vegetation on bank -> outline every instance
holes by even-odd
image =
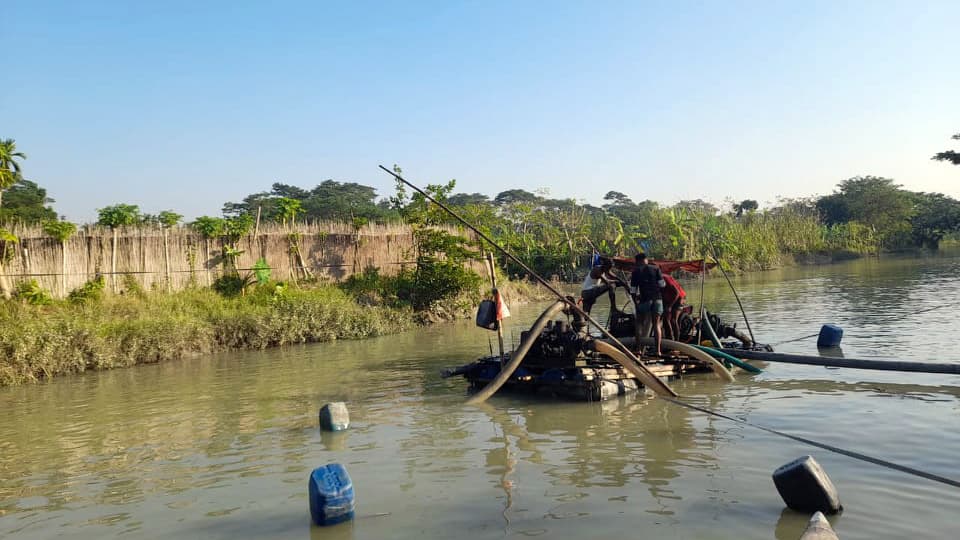
[[[30,295],[30,290],[21,291],[20,300],[0,302],[0,386],[32,382],[62,374],[159,362],[226,349],[259,349],[287,344],[363,338],[394,333],[415,325],[412,312],[409,308],[359,305],[354,296],[335,286],[326,285],[309,288],[295,288],[274,283],[253,287],[244,295],[224,296],[210,289],[193,289],[172,293],[155,293],[129,289],[122,295],[105,294],[95,281],[62,302]]]

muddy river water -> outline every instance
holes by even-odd
[[[322,538],[327,539],[426,538],[492,539],[542,536],[552,538],[798,539],[807,516],[785,510],[769,476],[777,466],[807,453],[816,456],[836,484],[846,511],[831,520],[842,539],[911,538],[957,538],[960,490],[848,458],[640,394],[598,403],[559,402],[516,396],[496,396],[481,408],[464,408],[465,381],[439,378],[440,368],[462,364],[487,352],[489,333],[464,320],[382,338],[226,354],[165,364],[61,378],[45,384],[0,390],[0,538]],[[960,377],[771,364],[759,375],[738,374],[736,382],[726,385],[706,374],[673,383],[685,400],[755,423],[953,478],[960,478]],[[960,257],[940,256],[921,259],[891,258],[759,273],[735,280],[760,342],[776,343],[816,332],[824,322],[844,327],[843,353],[848,357],[960,362]],[[343,462],[353,478],[358,504],[355,522],[325,529],[310,527],[306,480],[311,469],[328,462]],[[317,407],[335,399],[348,402],[353,426],[346,432],[328,435],[317,430]],[[738,320],[730,291],[719,276],[706,282],[706,304],[732,320]],[[538,315],[542,305],[515,306],[506,332],[508,341]],[[778,351],[817,354],[813,338],[780,345]]]

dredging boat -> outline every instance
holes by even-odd
[[[443,377],[462,375],[476,392],[491,394],[502,388],[510,391],[588,401],[603,400],[651,387],[653,391],[663,390],[663,382],[698,373],[711,373],[731,381],[730,369],[759,370],[732,356],[700,344],[739,350],[773,351],[768,345],[758,345],[748,336],[716,315],[703,310],[702,314],[694,314],[692,306],[686,306],[680,316],[677,340],[662,339],[663,356],[653,356],[649,350],[654,338],[641,338],[641,343],[635,343],[635,314],[624,311],[611,303],[605,329],[612,338],[590,332],[590,327],[578,310],[570,309],[569,302],[557,302],[545,310],[530,329],[521,333],[519,346],[512,351],[486,356],[471,363],[443,371]],[[688,261],[653,261],[663,273],[672,274],[678,272],[703,276],[714,264],[701,260]],[[478,310],[477,325],[489,329],[497,329],[495,301],[490,300]],[[614,269],[627,272],[634,269],[633,259],[607,258]],[[629,359],[624,353],[624,345],[640,362]]]

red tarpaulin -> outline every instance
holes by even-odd
[[[703,260],[679,261],[667,260],[650,260],[649,262],[658,266],[662,272],[670,274],[678,270],[685,271],[691,273],[700,273],[706,264],[706,270],[716,267],[716,262],[706,262]],[[609,257],[608,259],[612,261],[615,268],[627,271],[632,271],[636,265],[634,258],[618,257]]]

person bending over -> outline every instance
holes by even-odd
[[[662,273],[656,265],[649,264],[648,257],[644,253],[640,253],[635,256],[636,267],[631,276],[631,292],[634,296],[635,302],[636,326],[636,336],[639,347],[640,338],[649,336],[652,325],[655,338],[655,352],[657,356],[662,356],[661,346],[662,336],[661,316],[663,312],[663,302],[661,290],[665,285]]]
[[[622,282],[610,273],[612,265],[609,259],[604,259],[600,264],[593,267],[584,280],[581,295],[582,309],[589,314],[594,304],[599,297],[606,293],[610,299],[611,313],[616,309],[615,296],[615,287]]]
[[[683,303],[686,297],[686,292],[678,282],[669,274],[663,274],[663,278],[665,282],[665,286],[662,290],[662,295],[664,307],[664,315],[666,330],[667,338],[679,341],[680,332],[679,329],[679,320],[682,310]]]

